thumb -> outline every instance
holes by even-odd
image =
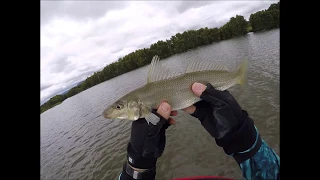
[[[192,90],[195,95],[199,97],[200,97],[203,92],[204,92],[207,87],[204,85],[200,83],[195,82],[192,86]]]
[[[163,117],[163,118],[168,119],[170,117],[171,111],[171,107],[168,103],[164,102],[161,104],[160,105],[160,106],[157,111],[157,113]]]

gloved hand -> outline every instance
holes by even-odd
[[[199,119],[202,125],[215,139],[218,146],[223,147],[226,154],[231,155],[237,153],[250,150],[256,142],[258,142],[256,146],[254,151],[247,153],[239,159],[236,158],[237,161],[241,162],[246,159],[254,153],[255,153],[256,148],[260,147],[261,140],[254,126],[253,120],[249,117],[247,112],[242,109],[234,97],[227,91],[221,91],[217,90],[210,84],[204,85],[199,83],[195,83],[192,85],[192,89],[193,93],[202,99],[202,100],[189,107],[183,110],[187,112],[193,116]]]
[[[177,111],[171,111],[171,107],[167,102],[163,102],[157,110],[152,111],[154,118],[159,118],[160,120],[157,125],[153,125],[152,123],[148,124],[146,120],[142,118],[132,122],[131,132],[131,136],[127,151],[128,155],[127,158],[130,165],[135,168],[144,169],[149,169],[155,167],[156,162],[157,158],[161,156],[164,150],[166,142],[165,131],[171,124],[175,124],[175,120],[169,117],[177,115]]]

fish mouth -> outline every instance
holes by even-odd
[[[107,113],[103,113],[103,117],[107,119],[109,118]]]

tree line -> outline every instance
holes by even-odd
[[[239,15],[233,17],[225,24],[219,28],[209,28],[207,27],[196,30],[189,30],[176,34],[169,39],[165,40],[160,40],[152,45],[148,48],[139,49],[124,56],[118,59],[119,60],[106,66],[103,70],[96,72],[79,85],[72,88],[65,94],[52,97],[49,101],[40,106],[40,113],[41,113],[59,104],[66,99],[100,83],[120,75],[149,64],[151,61],[154,55],[158,55],[160,59],[164,59],[176,54],[182,53],[194,48],[238,36],[246,34],[249,32],[254,32],[280,27],[280,2],[271,4],[269,8],[261,11],[256,12],[250,15],[249,22],[243,16]]]

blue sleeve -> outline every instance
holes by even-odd
[[[260,179],[270,179],[274,180],[279,179],[280,173],[280,158],[273,149],[270,148],[265,141],[262,140],[261,146],[255,155],[251,157],[251,158],[239,164],[240,168],[245,179],[251,179],[249,180]]]

